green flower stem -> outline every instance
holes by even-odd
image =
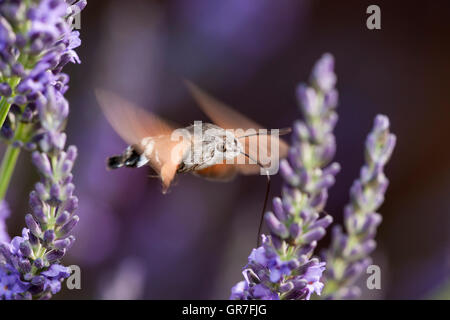
[[[10,108],[11,104],[7,103],[7,98],[3,96],[0,102],[0,127],[1,129],[5,121]]]
[[[16,148],[11,145],[9,145],[4,156],[0,169],[0,200],[3,200],[6,194],[17,160],[20,152],[20,148]]]
[[[11,103],[8,103],[8,98],[3,96],[0,102],[0,127],[1,129],[5,121],[11,106]],[[14,97],[15,93],[15,89],[17,85],[18,85],[20,81],[20,77],[13,77],[10,79],[2,79],[2,81],[4,81],[8,83],[11,87],[13,91],[12,97]],[[21,56],[19,60],[21,62],[27,62],[28,56]]]
[[[0,168],[0,200],[4,199],[13,173],[14,171],[17,160],[20,153],[20,148],[15,147],[11,144],[9,144],[4,155]],[[23,123],[19,123],[16,132],[15,136],[16,140],[22,141],[26,133],[26,125]]]

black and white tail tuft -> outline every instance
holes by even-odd
[[[108,169],[115,169],[123,167],[127,167],[134,168],[140,167],[146,164],[149,161],[132,146],[130,146],[120,155],[111,157],[107,159],[107,165]]]

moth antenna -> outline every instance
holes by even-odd
[[[257,132],[259,133],[254,133],[237,137],[237,139],[241,139],[242,138],[256,136],[263,135],[265,136],[271,134],[269,133],[261,133]],[[285,135],[290,133],[293,130],[289,127],[285,128],[278,129],[279,131],[279,136]],[[273,130],[272,128],[270,131]]]
[[[267,184],[264,202],[263,207],[260,218],[257,236],[256,243],[256,247],[259,247],[260,243],[260,239],[262,228],[264,217],[265,212],[266,210],[268,198],[269,197],[271,181],[269,173],[266,167],[265,167],[258,161],[254,159],[247,154],[243,152],[240,152],[249,159],[257,163],[257,165],[261,167],[266,173],[267,180]]]
[[[279,129],[279,134],[280,136],[288,134],[292,132],[292,128],[288,127],[284,128]]]

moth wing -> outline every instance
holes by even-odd
[[[219,126],[225,129],[232,129],[243,146],[245,151],[254,161],[248,159],[243,155],[237,157],[237,165],[240,172],[247,175],[256,174],[260,173],[260,168],[255,162],[257,161],[264,165],[270,162],[270,157],[272,154],[272,148],[278,146],[279,159],[287,156],[288,152],[288,147],[287,143],[275,135],[265,136],[261,135],[257,136],[242,137],[246,135],[259,132],[263,127],[254,121],[243,115],[210,95],[191,82],[186,80],[187,87],[203,112],[215,123]]]
[[[97,89],[96,94],[99,104],[108,121],[117,133],[125,142],[138,148],[139,151],[145,154],[149,161],[150,166],[159,174],[163,183],[163,191],[166,191],[174,177],[179,164],[181,161],[183,153],[186,149],[188,144],[186,140],[178,141],[173,141],[172,136],[175,127],[159,117],[138,107],[132,103],[120,97],[116,94],[108,91]]]
[[[130,145],[139,145],[143,138],[162,135],[170,135],[174,128],[165,120],[153,114],[138,107],[132,103],[124,99],[112,92],[100,89],[96,89],[95,93],[100,106],[107,119],[118,135]]]
[[[234,165],[221,164],[217,164],[208,167],[204,169],[194,171],[194,174],[210,180],[221,181],[229,181],[234,178],[237,172],[237,167]]]
[[[240,128],[245,130],[250,129],[256,129],[262,128],[260,125],[246,117],[212,96],[201,89],[196,85],[189,81],[186,81],[187,87],[203,112],[215,123],[223,129],[235,129]]]

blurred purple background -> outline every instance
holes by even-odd
[[[340,223],[343,207],[348,200],[348,191],[363,162],[363,143],[377,112],[388,115],[399,143],[387,168],[387,175],[391,182],[385,202],[380,211],[384,218],[378,234],[378,247],[374,257],[382,269],[382,291],[364,292],[364,298],[413,299],[429,297],[450,275],[450,151],[449,147],[450,67],[450,2],[377,1],[382,13],[382,30],[370,31],[365,26],[367,1],[231,0],[115,1],[90,1],[82,15],[81,30],[82,46],[78,51],[83,64],[69,67],[71,87],[67,95],[72,107],[68,127],[69,143],[78,145],[80,156],[75,169],[75,181],[80,199],[80,223],[75,232],[77,241],[64,263],[80,265],[82,272],[82,290],[64,290],[57,298],[102,298],[193,299],[228,298],[232,286],[241,279],[241,269],[254,245],[265,188],[265,179],[260,176],[238,178],[230,183],[214,183],[191,176],[180,176],[169,194],[162,196],[160,184],[156,180],[147,178],[148,169],[105,171],[105,158],[121,152],[125,145],[108,124],[98,108],[94,95],[94,88],[107,88],[181,125],[207,119],[197,108],[182,83],[182,77],[190,79],[240,111],[268,127],[275,128],[289,126],[299,115],[294,94],[296,83],[307,80],[314,61],[327,51],[335,56],[340,96],[339,121],[336,131],[338,149],[336,159],[344,167],[331,191],[327,211]],[[23,225],[23,216],[28,209],[26,197],[37,177],[30,166],[28,155],[22,154],[8,197],[15,214],[8,222],[10,233],[18,234]],[[272,197],[279,193],[279,176],[272,185]]]

